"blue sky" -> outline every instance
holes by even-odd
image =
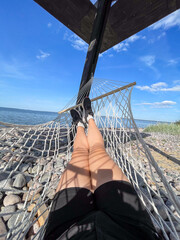
[[[0,106],[26,109],[54,111],[58,111],[77,93],[86,56],[87,44],[80,39],[32,0],[7,0],[1,2],[0,17]],[[180,119],[180,12],[179,10],[117,45],[101,55],[98,61],[95,77],[122,81],[127,82],[138,82],[132,93],[132,107],[134,118],[150,120],[175,121]]]

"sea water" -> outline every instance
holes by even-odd
[[[48,122],[57,118],[58,114],[57,112],[38,111],[30,110],[19,109],[11,108],[0,107],[0,121],[3,122],[16,124],[25,125],[34,125]],[[146,120],[142,120],[136,119],[135,120],[137,127],[142,128],[144,128],[148,126],[149,125],[154,125],[158,123],[163,123],[159,121]],[[115,122],[115,127],[119,128],[120,126],[119,121]],[[125,125],[128,126],[129,124],[127,120],[125,119],[123,119]],[[106,121],[106,117],[102,117],[102,121]]]

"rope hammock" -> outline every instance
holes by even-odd
[[[0,164],[0,202],[1,206],[0,216],[0,220],[4,226],[4,232],[0,234],[0,239],[43,239],[47,219],[58,182],[68,163],[70,161],[73,147],[73,142],[76,132],[74,127],[71,122],[70,109],[80,107],[81,105],[76,105],[77,95],[65,106],[56,119],[45,124],[30,126],[17,125],[2,123],[5,127],[0,128],[0,153],[1,157]],[[134,121],[131,109],[131,95],[133,87],[136,83],[126,83],[115,81],[96,79],[91,79],[81,90],[79,97],[82,98],[86,96],[90,85],[92,85],[90,96],[94,113],[95,121],[103,136],[106,150],[111,157],[119,166],[129,179],[147,210],[157,231],[166,239],[179,239],[180,223],[180,202],[163,174],[163,169],[160,168],[152,156],[141,135]]]

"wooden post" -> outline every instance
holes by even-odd
[[[99,54],[102,42],[104,32],[107,21],[108,16],[110,9],[112,0],[98,0],[97,12],[95,15],[95,17],[92,31],[91,36],[91,38],[87,53],[84,67],[80,85],[77,101],[77,104],[81,103],[83,99],[80,95],[80,91],[82,88],[94,75]],[[91,85],[92,84],[90,84],[87,90],[86,96],[89,96]]]

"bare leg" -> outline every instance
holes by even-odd
[[[88,134],[89,154],[89,167],[91,174],[91,179],[92,189],[94,190],[101,185],[109,181],[116,180],[121,180],[128,181],[127,177],[126,177],[122,171],[115,163],[106,152],[104,145],[104,141],[100,132],[95,123],[93,119],[89,119]]]
[[[57,188],[56,191],[57,192],[63,189],[73,187],[82,187],[91,190],[90,172],[89,169],[89,158],[88,147],[89,149],[87,138],[84,131],[84,128],[79,126],[77,129],[77,133],[74,141],[72,157],[70,162],[69,162],[67,167],[61,178]]]

